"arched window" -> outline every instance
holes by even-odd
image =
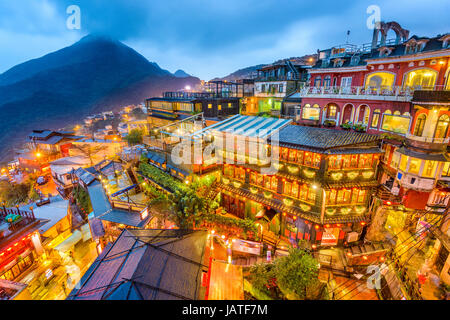
[[[381,113],[380,109],[375,109],[373,113],[373,115],[371,125],[372,128],[377,128],[379,123],[380,117],[380,113]]]
[[[440,116],[436,126],[436,128],[434,137],[437,138],[446,138],[447,136],[450,118],[447,114],[444,114]]]
[[[327,88],[330,87],[331,83],[331,76],[328,75],[324,77],[323,86]]]
[[[430,69],[420,69],[408,72],[405,78],[404,88],[408,88],[430,89],[434,87],[436,81],[437,75],[437,71]]]
[[[321,76],[317,76],[314,81],[314,87],[320,87],[321,85]]]
[[[366,82],[365,88],[387,90],[392,90],[393,85],[394,83],[395,75],[391,73],[385,72],[376,72],[371,74],[367,77]]]
[[[422,136],[424,127],[426,120],[426,115],[422,113],[417,118],[413,134],[416,136]]]

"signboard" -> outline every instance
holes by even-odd
[[[247,253],[256,255],[260,255],[262,246],[263,245],[257,242],[235,239],[232,244],[232,250],[235,251]]]
[[[338,228],[324,228],[324,231],[322,235],[321,245],[337,245],[340,229]]]
[[[142,220],[143,220],[147,218],[148,216],[148,208],[146,208],[140,212],[141,221]]]

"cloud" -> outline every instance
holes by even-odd
[[[312,53],[345,42],[347,29],[351,31],[349,41],[356,44],[371,42],[371,31],[366,28],[367,6],[374,4],[380,7],[382,20],[387,21],[395,20],[415,34],[430,36],[450,31],[450,24],[447,14],[450,10],[449,0],[419,1],[404,0],[390,1],[386,0],[376,1],[368,0],[352,2],[329,0],[313,1],[271,0],[133,0],[95,0],[2,0],[0,4],[0,43],[8,48],[7,52],[0,50],[0,72],[24,60],[33,58],[71,43],[88,33],[103,33],[122,41],[136,49],[151,61],[156,61],[161,67],[174,71],[179,68],[205,79],[225,75],[243,67],[263,63],[269,63],[282,58]],[[67,30],[65,21],[67,17],[66,8],[74,4],[81,8],[82,31]]]

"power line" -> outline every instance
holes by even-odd
[[[353,278],[350,278],[340,285],[335,288],[332,292],[333,294],[337,290],[344,286],[353,280]],[[400,234],[408,230],[409,228],[409,226],[407,226],[405,227],[397,233],[393,235],[394,238],[398,237]],[[410,239],[414,237],[414,234],[412,234],[404,240],[404,244]],[[429,213],[432,213],[431,210],[426,210],[428,211],[423,212],[420,217],[422,217]],[[395,246],[393,246],[390,250],[386,252],[386,254],[390,254],[391,252],[395,250]],[[448,206],[445,212],[441,215],[445,215],[448,210]]]
[[[399,258],[410,251],[411,250],[415,248],[425,240],[425,236],[424,238],[418,241],[411,247],[410,247],[405,251],[397,256],[397,259],[400,260]],[[437,217],[435,223],[431,224],[430,222],[430,228],[425,229],[419,234],[421,235],[430,230],[432,226],[433,227],[436,227],[436,224],[440,222],[440,217]],[[364,284],[360,284],[342,296],[339,300],[341,300],[346,296]],[[393,261],[386,265],[387,268],[390,265],[394,263],[394,261]],[[381,290],[385,288],[387,285],[386,283],[381,289]],[[450,217],[446,217],[445,221],[449,219]],[[350,299],[357,295],[358,294],[351,296]],[[407,239],[411,238],[411,236],[407,238]],[[413,253],[415,253],[419,250],[417,250]],[[448,207],[447,210],[445,211],[448,211]]]

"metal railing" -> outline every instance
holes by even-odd
[[[429,143],[444,144],[448,144],[450,141],[450,137],[444,138],[425,137],[415,135],[410,133],[406,133],[406,138],[412,140],[416,141]]]
[[[342,95],[365,96],[370,96],[375,97],[380,96],[387,97],[405,97],[411,99],[413,96],[415,90],[428,91],[444,91],[448,90],[445,86],[439,85],[434,86],[426,86],[406,87],[402,86],[384,87],[374,88],[376,87],[352,86],[345,87],[337,86],[333,86],[325,87],[327,86],[317,87],[305,87],[300,90],[300,94],[303,96],[315,95]]]

